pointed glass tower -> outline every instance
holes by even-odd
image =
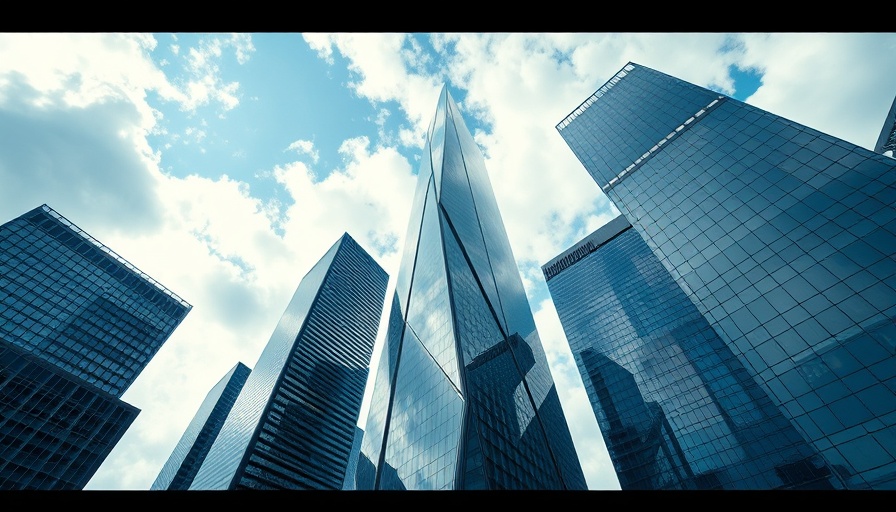
[[[885,120],[877,142],[874,149],[875,152],[889,156],[894,156],[894,150],[896,150],[896,100],[895,98]]]
[[[390,313],[388,329],[373,392],[358,468],[358,489],[586,489],[584,477],[515,262],[480,151],[464,123],[446,87],[442,87],[435,115],[427,134],[405,246]]]

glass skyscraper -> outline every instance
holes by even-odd
[[[426,138],[410,220],[388,321],[386,337],[377,372],[358,464],[357,489],[365,490],[587,489],[584,477],[497,206],[480,151],[464,123],[447,87],[443,87]]]
[[[832,486],[851,489],[896,489],[896,217],[896,161],[744,103],[631,62],[556,126],[562,137],[739,364],[824,463],[832,472]],[[640,379],[644,370],[627,361],[622,367]],[[707,422],[707,440],[719,435]],[[661,402],[657,396],[646,395],[644,402]]]
[[[622,489],[834,489],[833,471],[807,443],[754,380],[623,216],[619,216],[543,266],[548,286],[596,416]]]
[[[82,489],[140,411],[119,399],[191,309],[189,304],[142,272],[48,206],[44,204],[0,226],[0,489]]]
[[[208,394],[155,480],[149,490],[187,490],[198,472],[237,398],[251,371],[247,366],[239,362],[216,384]]]
[[[354,441],[374,344],[385,298],[388,275],[348,234],[344,234],[305,275],[243,387],[192,484],[189,489],[284,489],[335,490],[343,488]]]

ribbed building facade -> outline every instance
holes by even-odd
[[[381,490],[586,489],[584,477],[532,315],[481,154],[446,87],[442,88],[426,137],[407,236],[390,309],[385,343],[380,357],[358,465],[357,488]]]
[[[235,402],[190,489],[283,489],[334,490],[343,488],[350,461],[374,343],[384,302],[388,276],[379,264],[346,233],[326,253],[303,278]]]

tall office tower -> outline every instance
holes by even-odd
[[[235,402],[190,489],[285,489],[342,490],[350,459],[388,279],[386,272],[348,234],[344,234],[304,277]]]
[[[402,262],[398,273],[385,342],[371,400],[358,470],[358,489],[586,489],[585,481],[484,165],[484,159],[444,86],[426,139]]]
[[[627,220],[621,215],[542,266],[546,281],[588,394],[622,489],[833,489],[837,484],[832,470],[806,442],[720,338]]]
[[[896,233],[896,162],[889,158],[725,96],[630,62],[556,127],[571,149],[749,374],[827,465],[843,488],[896,488]]]
[[[42,205],[0,226],[0,489],[82,489],[140,411],[119,399],[191,309],[190,305],[143,273],[48,206]]]
[[[247,379],[251,370],[239,361],[210,391],[153,483],[149,490],[187,490],[198,472]]]
[[[896,99],[894,99],[886,118],[877,142],[874,149],[877,153],[883,154],[893,157],[896,150]]]

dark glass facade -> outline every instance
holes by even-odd
[[[58,368],[9,343],[0,343],[0,490],[78,490],[85,486],[137,416],[140,410],[117,398],[67,374]]]
[[[744,103],[639,65],[628,64],[557,126],[562,137],[750,377],[833,472],[835,486],[850,489],[896,489],[896,217],[896,161]]]
[[[0,368],[0,387],[4,396],[0,428],[0,488],[31,489],[82,489],[140,411],[118,400],[190,310],[191,306],[45,204],[0,226],[0,342],[4,355]]]
[[[294,489],[327,490],[342,489],[350,459],[379,321],[382,312],[388,279],[386,272],[346,233],[327,252],[303,278],[243,388],[189,489]]]
[[[447,88],[443,88],[426,138],[405,246],[388,321],[387,332],[374,387],[358,464],[357,489],[366,490],[586,489],[586,484],[491,187],[480,150],[465,125]]]
[[[188,490],[198,472],[247,379],[251,370],[242,363],[237,363],[210,391],[153,483],[149,490]]]
[[[546,281],[623,489],[834,489],[832,470],[803,439],[719,337],[630,224],[621,215],[544,266]]]

